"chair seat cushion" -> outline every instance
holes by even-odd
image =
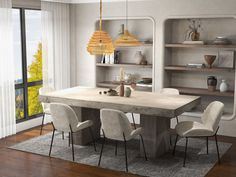
[[[193,121],[184,121],[179,123],[178,123],[175,128],[176,132],[179,136],[185,137],[189,137],[212,136],[214,135],[214,131],[207,127],[201,123]]]

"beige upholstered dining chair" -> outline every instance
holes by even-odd
[[[180,94],[178,89],[170,88],[164,88],[163,89],[162,88],[160,92],[161,94],[172,95],[179,95]],[[175,116],[177,123],[179,122],[178,117],[179,116]]]
[[[122,112],[117,110],[109,109],[102,109],[100,112],[101,126],[104,138],[104,139],[101,150],[99,159],[98,166],[100,166],[103,150],[106,138],[108,139],[115,140],[116,142],[116,149],[115,153],[117,154],[117,141],[121,141],[124,142],[125,152],[126,171],[128,172],[127,152],[126,142],[134,138],[139,135],[141,139],[144,152],[145,159],[147,160],[144,143],[143,140],[141,133],[142,133],[142,129],[141,127],[134,130],[132,128],[127,116]]]
[[[42,101],[41,105],[42,104],[43,111],[43,115],[40,131],[40,135],[42,135],[43,126],[44,126],[45,115],[51,115],[50,108],[50,103],[43,103]],[[43,95],[42,94],[55,91],[55,90],[56,89],[43,87],[39,89],[39,95]],[[64,139],[64,135],[63,133],[63,137]]]
[[[219,128],[219,124],[222,114],[223,114],[224,104],[218,101],[213,101],[215,102],[210,103],[204,112],[201,119],[201,123],[192,121],[184,121],[177,124],[175,128],[177,134],[174,148],[173,152],[173,156],[175,153],[176,145],[178,140],[178,136],[186,138],[185,151],[183,166],[185,166],[186,156],[187,152],[188,138],[197,137],[206,137],[207,153],[208,155],[208,137],[215,137],[216,146],[218,159],[218,163],[220,163],[220,158],[218,145],[217,138],[217,132]]]
[[[91,138],[92,138],[95,151],[96,151],[96,147],[94,138],[92,130],[93,121],[89,120],[83,122],[79,122],[79,120],[76,114],[73,109],[69,106],[64,104],[58,103],[51,103],[50,106],[51,113],[53,122],[52,121],[53,127],[53,131],[50,148],[49,155],[50,157],[54,138],[54,134],[56,130],[57,131],[68,133],[71,140],[72,148],[72,157],[74,162],[74,151],[73,134],[84,129],[89,128],[91,134]]]

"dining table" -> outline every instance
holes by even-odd
[[[66,89],[50,92],[39,95],[39,100],[44,103],[53,103],[53,102],[66,104],[72,107],[80,121],[93,120],[93,134],[96,139],[100,138],[101,133],[100,110],[104,108],[119,110],[126,113],[135,113],[140,115],[140,125],[143,129],[143,137],[146,151],[148,158],[155,158],[160,156],[167,152],[170,148],[170,120],[175,117],[180,115],[190,110],[199,105],[201,97],[200,96],[184,95],[174,95],[162,94],[158,92],[132,91],[131,95],[130,97],[112,96],[107,95],[108,88],[94,88],[75,87]],[[92,141],[88,130],[83,130],[75,134],[74,143],[80,145],[85,145]],[[140,143],[140,154],[142,151],[142,147]]]

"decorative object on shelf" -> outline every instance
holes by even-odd
[[[189,23],[190,23],[188,27],[189,29],[187,31],[186,40],[184,41],[199,41],[200,39],[200,30],[202,29],[201,27],[201,23],[200,19],[189,19]]]
[[[146,41],[145,39],[143,43],[146,44],[153,44],[153,40],[151,39],[147,39]]]
[[[114,49],[115,49],[113,45],[111,37],[106,32],[102,30],[102,0],[100,0],[100,13],[99,30],[97,31],[95,31],[93,35],[89,41],[87,48],[87,51],[92,55],[97,55],[110,54],[114,53]]]
[[[186,65],[187,67],[192,68],[205,68],[205,64],[199,63],[201,64],[195,63],[190,63]]]
[[[215,76],[208,76],[207,80],[208,90],[211,91],[215,91],[216,90],[217,80]]]
[[[122,81],[120,82],[119,91],[119,96],[122,97],[124,96],[124,82]]]
[[[151,78],[145,77],[147,78],[142,78],[142,82],[145,84],[149,84],[152,83],[152,78]]]
[[[216,58],[216,55],[204,55],[205,60],[207,63],[209,68],[212,68],[212,64],[213,64]]]
[[[233,51],[219,51],[219,52],[218,56],[219,54],[218,61],[219,59],[218,63],[218,67],[230,68],[234,68],[235,66],[235,52]]]
[[[124,82],[125,81],[124,76],[125,76],[124,73],[124,69],[122,68],[120,68],[120,72],[119,79],[120,77],[120,82]]]
[[[124,34],[120,35],[121,36],[117,38],[114,44],[115,44],[116,47],[121,46],[139,46],[143,44],[133,35],[129,33],[128,28],[128,0],[126,0],[126,29],[124,30]]]
[[[118,92],[116,90],[110,89],[107,91],[107,95],[110,96],[118,96]]]
[[[132,92],[130,87],[126,87],[125,90],[125,97],[130,97],[131,96],[131,92]]]
[[[213,44],[218,45],[229,45],[233,43],[227,38],[225,37],[216,37],[216,38],[213,42]]]
[[[228,90],[228,83],[227,85],[226,80],[222,80],[221,84],[220,85],[220,92],[227,92]]]
[[[147,59],[146,61],[144,54],[143,56],[142,51],[137,51],[135,54],[134,58],[135,58],[137,64],[143,65],[147,65],[148,64]]]
[[[183,44],[187,44],[192,45],[190,44],[196,45],[194,44],[200,45],[204,45],[206,43],[203,41],[184,41]]]
[[[121,52],[119,51],[115,51],[114,54],[114,64],[119,64],[121,56]]]

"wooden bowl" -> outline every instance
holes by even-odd
[[[152,83],[152,78],[142,78],[142,80],[144,84],[148,84]]]
[[[212,69],[212,64],[213,64],[216,58],[216,56],[214,55],[204,55],[205,60],[207,63],[210,69],[211,67]]]

